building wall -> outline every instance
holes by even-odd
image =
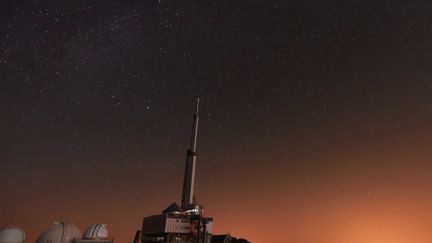
[[[168,217],[167,219],[166,217],[165,232],[170,233],[190,233],[191,229],[190,219],[181,217],[179,218],[174,218]]]
[[[142,232],[142,243],[167,242],[180,242],[184,243],[196,241],[196,237],[198,236],[205,238],[205,243],[210,243],[213,230],[213,222],[212,218],[207,218],[192,216],[163,214],[161,215],[157,215],[144,218]],[[203,225],[201,225],[206,221],[205,233]],[[200,225],[200,232],[198,232],[198,225]]]
[[[152,216],[144,217],[143,223],[142,232],[143,235],[150,234],[161,233],[165,232],[165,226],[166,216],[164,215],[156,215]]]
[[[208,234],[212,234],[213,232],[213,221],[209,221],[208,223],[207,221],[206,227],[206,231]]]

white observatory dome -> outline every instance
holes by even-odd
[[[21,243],[25,242],[25,235],[24,231],[20,228],[15,226],[10,226],[0,230],[0,243]]]
[[[40,235],[36,241],[36,243],[72,243],[73,240],[77,239],[81,239],[81,232],[78,228],[77,226],[70,222],[55,222],[54,225]]]
[[[108,232],[107,225],[105,224],[93,224],[86,230],[83,236],[84,239],[107,239],[108,237]]]

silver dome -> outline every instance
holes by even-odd
[[[108,234],[107,225],[103,224],[93,224],[95,225],[91,225],[85,232],[83,238],[86,239],[106,239],[108,238]]]
[[[77,226],[70,222],[55,222],[54,225],[40,235],[36,241],[36,243],[72,243],[74,239],[75,240],[77,239],[81,239],[81,232]]]
[[[20,228],[15,226],[10,226],[0,230],[0,243],[21,243],[25,242],[25,235],[24,231]]]

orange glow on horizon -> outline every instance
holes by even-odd
[[[226,190],[218,185],[200,185],[200,188],[207,187],[213,193],[207,195],[201,192],[207,215],[214,217],[216,233],[229,233],[237,237],[243,237],[255,243],[282,242],[306,243],[310,242],[325,243],[425,243],[432,239],[430,206],[432,202],[430,191],[431,180],[429,175],[430,167],[422,159],[411,156],[412,160],[409,164],[417,166],[407,167],[395,158],[386,158],[385,164],[393,163],[393,167],[384,166],[371,170],[360,170],[357,165],[366,163],[361,161],[339,169],[325,168],[317,178],[313,172],[309,180],[294,175],[286,176],[282,168],[272,175],[271,180],[260,178],[261,173],[253,176],[253,172],[243,172],[251,177],[247,180],[241,181]],[[101,201],[78,209],[73,206],[75,202],[53,198],[38,201],[24,210],[23,214],[12,222],[23,227],[28,236],[28,242],[33,242],[39,233],[48,227],[51,221],[58,220],[62,212],[66,212],[63,216],[77,224],[83,232],[90,223],[107,222],[110,232],[117,242],[131,242],[135,231],[141,227],[142,217],[151,214],[157,214],[163,207],[159,201],[142,196],[135,199],[134,203],[116,204],[120,202]],[[56,202],[63,204],[49,209],[44,206]],[[42,218],[46,221],[46,225],[33,225]],[[169,195],[160,199],[169,202]]]
[[[432,216],[431,212],[432,165],[429,158],[432,154],[427,149],[426,142],[420,147],[404,147],[393,144],[396,148],[392,151],[383,148],[375,144],[367,151],[357,151],[347,145],[344,152],[319,153],[296,156],[289,155],[285,158],[277,157],[272,154],[264,156],[273,162],[268,167],[264,160],[246,167],[238,166],[233,162],[228,174],[224,168],[216,168],[209,174],[199,168],[197,189],[198,201],[205,206],[206,215],[214,218],[214,229],[216,234],[229,233],[237,237],[243,237],[254,243],[267,243],[271,242],[292,243],[429,243],[432,238]],[[23,228],[28,235],[27,242],[33,242],[39,234],[50,226],[51,222],[64,219],[75,222],[83,232],[89,224],[106,223],[111,236],[119,243],[132,242],[135,231],[141,228],[143,216],[157,214],[172,202],[179,199],[181,186],[171,181],[181,181],[180,171],[176,178],[168,177],[162,180],[169,184],[155,188],[136,184],[116,193],[117,197],[107,197],[112,191],[97,184],[91,188],[79,181],[65,189],[69,194],[48,194],[40,195],[39,190],[44,185],[26,184],[26,198],[15,203],[13,208],[5,213],[8,223],[17,225]],[[254,161],[253,154],[245,156],[233,154],[232,161]],[[212,153],[208,152],[200,156],[200,161],[210,161],[205,156]],[[284,151],[284,146],[273,148],[278,151]],[[391,140],[381,144],[391,144]],[[274,144],[284,144],[278,141]]]

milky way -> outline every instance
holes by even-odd
[[[15,224],[24,228],[31,241],[54,220],[65,219],[72,220],[83,229],[92,222],[108,223],[111,234],[120,242],[130,241],[144,216],[157,213],[172,202],[180,200],[182,174],[191,125],[194,99],[199,96],[202,102],[200,131],[198,143],[197,199],[215,219],[216,233],[230,232],[257,242],[366,242],[419,243],[432,238],[425,225],[430,225],[431,186],[432,102],[432,3],[428,1],[213,1],[163,1],[59,1],[52,3],[41,1],[1,1],[0,6],[0,192],[0,226]]]

